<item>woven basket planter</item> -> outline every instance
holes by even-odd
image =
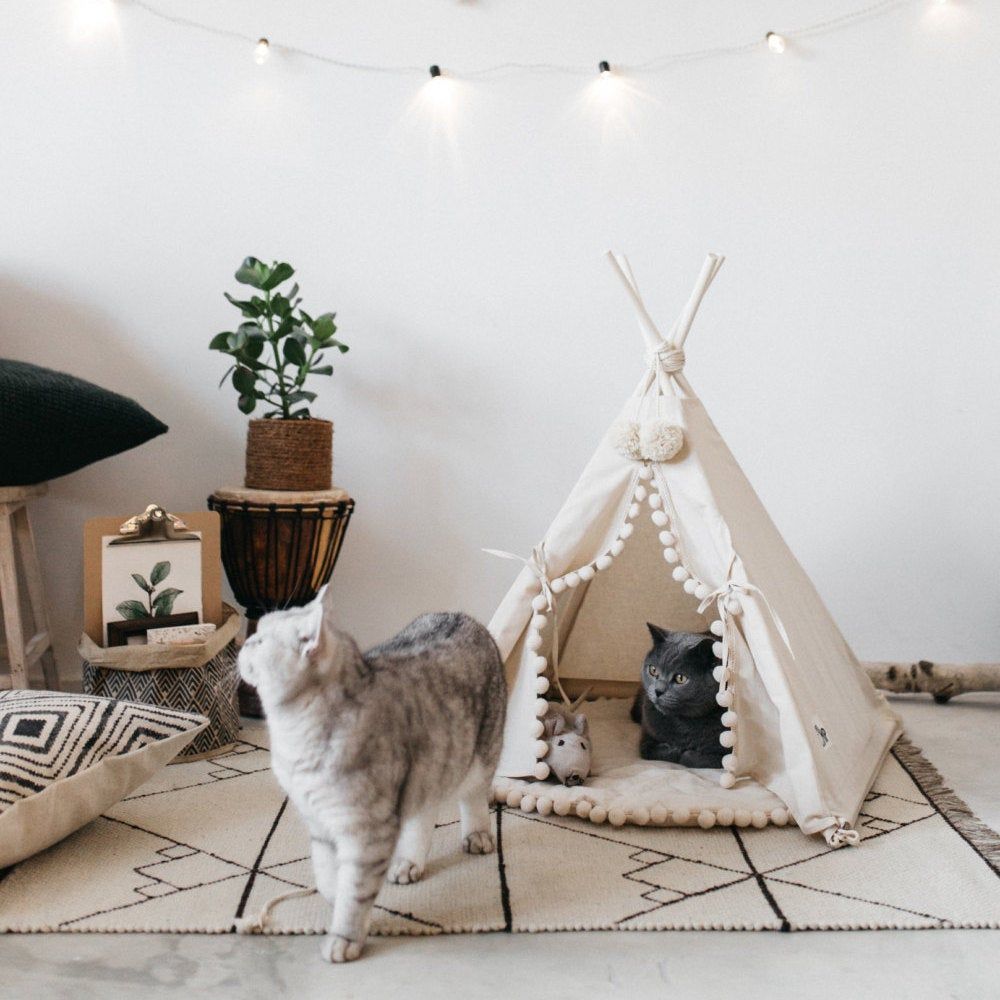
[[[239,626],[239,615],[229,606],[223,605],[224,621],[203,646],[166,646],[138,645],[103,648],[83,633],[77,648],[83,659],[83,689],[85,693],[121,700],[149,704],[204,715],[211,723],[176,757],[177,761],[211,757],[230,749],[236,740],[240,724],[236,695],[238,682],[236,636]]]
[[[249,422],[246,447],[245,488],[252,489],[292,491],[328,491],[332,485],[332,450],[333,424],[329,421],[314,419],[299,420],[255,419]]]

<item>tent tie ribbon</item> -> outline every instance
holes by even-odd
[[[532,548],[531,554],[528,558],[503,550],[485,549],[481,551],[498,557],[523,563],[537,579],[541,587],[541,591],[546,601],[546,610],[551,616],[553,632],[551,660],[553,679],[563,701],[566,706],[570,706],[571,702],[564,690],[559,677],[559,639],[558,616],[555,598],[547,571],[544,541]]]
[[[753,584],[732,579],[732,572],[734,559],[730,564],[726,582],[708,594],[698,606],[698,613],[703,615],[713,602],[717,602],[721,620],[725,624],[729,617],[742,611],[738,597],[752,593],[761,599],[790,654],[794,657],[790,641],[783,623],[763,592]]]

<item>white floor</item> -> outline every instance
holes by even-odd
[[[1000,931],[822,932],[818,933],[611,933],[524,935],[499,934],[374,940],[363,960],[346,967],[328,967],[319,960],[317,938],[238,938],[233,936],[73,935],[12,936],[0,941],[0,999],[76,1000],[129,998],[221,998],[403,997],[407,1000],[447,996],[459,1000],[480,998],[655,997],[712,1000],[801,997],[813,1000],[1000,998]],[[995,828],[1000,828],[1000,780],[997,776],[1000,696],[965,696],[944,707],[925,700],[896,699],[909,733],[978,816]]]

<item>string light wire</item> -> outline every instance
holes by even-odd
[[[766,33],[760,33],[752,40],[736,44],[668,53],[631,66],[618,64],[626,72],[655,72],[677,64],[719,57],[741,55],[759,49],[766,44]],[[916,0],[878,0],[867,5],[821,21],[780,32],[785,39],[803,39],[838,30],[852,24],[878,17],[895,9],[912,4]],[[594,69],[583,65],[534,62],[528,63],[510,61],[466,70],[449,67],[449,74],[466,79],[479,79],[515,72],[560,74],[582,76],[591,76]],[[290,44],[270,42],[270,49],[287,53],[342,69],[393,75],[427,75],[427,65],[377,65],[338,58]],[[129,5],[165,22],[221,37],[233,39],[256,46],[260,39],[248,33],[213,25],[164,11],[146,0],[131,0]]]

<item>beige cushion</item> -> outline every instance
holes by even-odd
[[[152,706],[88,696],[45,691],[15,690],[0,692],[0,870],[45,849],[94,819],[173,759],[208,722],[204,717]]]

